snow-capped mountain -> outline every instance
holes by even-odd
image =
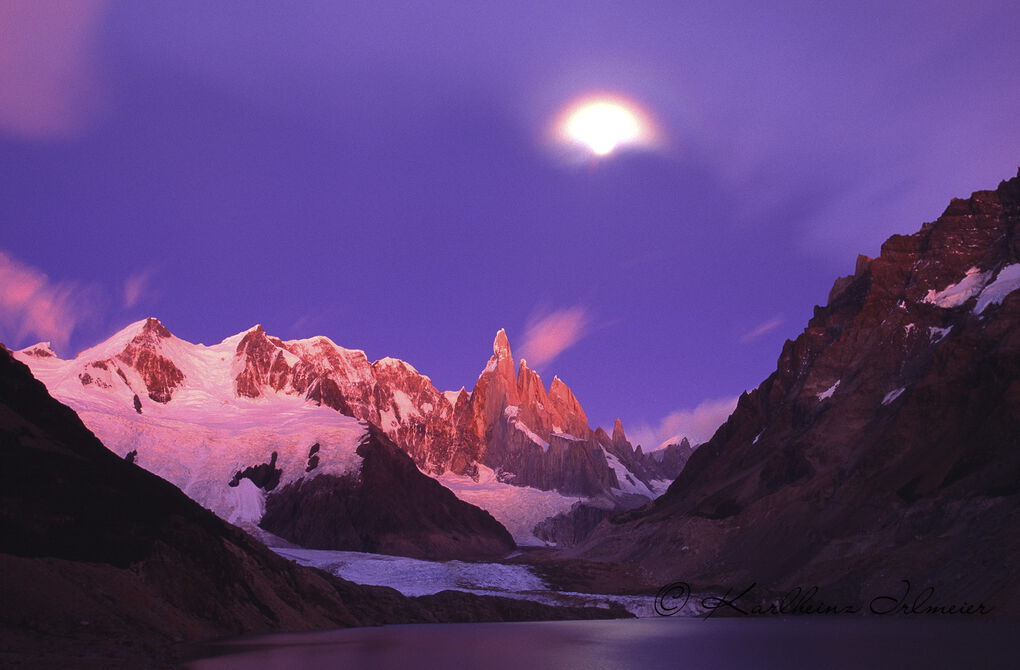
[[[587,558],[633,561],[665,579],[682,574],[688,582],[734,585],[758,582],[781,592],[796,586],[819,585],[828,597],[851,603],[910,578],[935,587],[940,601],[976,601],[993,595],[1004,608],[1019,595],[1015,578],[993,566],[1013,566],[1020,552],[1020,176],[965,199],[954,199],[940,218],[911,235],[895,235],[884,243],[878,258],[859,257],[854,274],[835,281],[826,307],[818,307],[802,335],[784,345],[776,371],[751,392],[742,396],[729,420],[693,454],[681,475],[652,506],[627,515],[629,520],[600,528],[577,552]]]
[[[16,352],[55,397],[72,407],[109,448],[178,485],[183,491],[232,523],[255,525],[263,519],[268,496],[277,495],[293,482],[324,476],[336,478],[358,474],[363,462],[357,451],[370,424],[405,451],[422,471],[434,476],[468,502],[488,510],[522,542],[533,542],[532,530],[542,519],[566,512],[580,499],[601,509],[636,506],[662,491],[683,465],[661,453],[644,454],[630,445],[618,421],[612,436],[589,427],[583,410],[567,385],[555,377],[547,393],[538,375],[522,360],[517,374],[505,332],[497,333],[493,355],[472,392],[442,393],[410,364],[389,357],[370,363],[363,351],[342,348],[325,337],[284,341],[256,326],[211,346],[183,341],[153,317],[132,324],[71,360],[61,360],[45,342]]]
[[[465,621],[538,620],[627,616],[621,609],[557,607],[517,599],[485,597],[445,589],[473,590],[476,585],[545,587],[523,566],[489,566],[517,578],[508,584],[498,575],[488,580],[471,577],[468,584],[452,580],[445,563],[427,563],[392,557],[384,565],[433,567],[426,580],[438,579],[440,588],[417,590],[431,595],[408,599],[393,589],[359,585],[293,564],[287,557],[312,565],[322,552],[292,549],[285,559],[197,504],[168,482],[113,454],[86,428],[72,410],[53,399],[39,381],[0,346],[0,582],[0,645],[3,667],[170,668],[182,662],[180,644],[244,634],[388,624]],[[391,468],[382,450],[371,448],[364,458],[366,469],[375,461],[387,472],[402,471],[412,488],[441,486],[421,473],[401,451],[404,468]],[[371,566],[384,562],[369,560],[354,576],[373,582]],[[453,495],[448,491],[428,499],[450,505]],[[557,599],[555,603],[588,604],[578,599]],[[484,571],[483,564],[472,564],[475,576]],[[485,513],[475,509],[476,521]]]

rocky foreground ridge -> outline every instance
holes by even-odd
[[[1020,290],[1020,180],[1019,176],[965,199],[954,199],[939,218],[912,235],[894,235],[884,243],[878,258],[859,257],[854,274],[836,281],[825,307],[818,307],[803,334],[784,345],[776,371],[751,392],[743,395],[729,420],[696,452],[668,492],[649,506],[602,525],[575,553],[589,559],[634,562],[664,581],[682,579],[698,588],[741,587],[755,582],[780,594],[796,586],[818,585],[830,599],[858,602],[907,578],[919,589],[931,585],[940,603],[987,602],[1001,613],[1020,611],[1020,585],[1012,568],[1020,559]]]

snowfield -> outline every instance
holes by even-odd
[[[567,496],[555,491],[545,491],[530,487],[522,487],[500,482],[492,469],[477,463],[479,473],[478,482],[467,476],[447,472],[436,478],[441,483],[455,493],[458,498],[486,510],[509,531],[519,546],[543,546],[549,544],[533,536],[532,531],[537,524],[549,517],[568,511],[574,503],[589,499],[576,496]]]
[[[993,282],[984,287],[973,310],[975,314],[980,314],[990,305],[1000,304],[1008,294],[1020,288],[1020,262],[1002,268]]]
[[[982,291],[991,273],[987,272],[982,272],[976,267],[971,267],[960,281],[949,285],[941,291],[929,290],[923,301],[947,309],[955,308],[963,304]]]
[[[16,357],[30,366],[33,373],[57,400],[73,408],[86,426],[110,449],[122,457],[135,451],[134,462],[176,485],[187,495],[226,520],[239,525],[256,523],[261,518],[265,493],[245,478],[235,487],[228,486],[237,471],[270,461],[273,451],[277,454],[276,467],[282,470],[280,487],[305,475],[311,446],[319,444],[317,472],[337,474],[360,471],[361,457],[354,453],[367,428],[363,423],[325,407],[316,406],[299,397],[277,394],[253,400],[235,395],[232,381],[236,375],[234,351],[244,332],[211,346],[191,344],[172,336],[161,343],[164,356],[169,356],[184,374],[184,382],[167,405],[141,398],[142,413],[135,412],[132,389],[106,366],[94,364],[117,356],[145,324],[139,321],[123,329],[103,343],[86,350],[70,360],[28,354],[39,346],[16,352]],[[121,366],[134,388],[145,388],[144,382],[131,367]],[[85,385],[81,376],[87,375],[91,382]]]
[[[305,404],[300,398],[278,397],[267,403],[240,399],[228,406],[221,405],[207,415],[200,417],[193,407],[179,412],[173,402],[166,406],[149,403],[144,414],[139,415],[129,408],[118,411],[75,398],[57,395],[57,399],[72,407],[86,425],[109,449],[122,456],[136,451],[134,462],[174,484],[190,497],[231,523],[256,523],[260,520],[265,493],[247,479],[241,479],[237,487],[228,486],[237,471],[270,461],[272,453],[277,453],[276,467],[282,470],[279,487],[306,475],[310,448],[318,443],[319,473],[340,474],[359,471],[362,459],[354,451],[367,430],[363,423],[327,408]]]
[[[463,591],[480,595],[497,596],[531,600],[551,605],[606,607],[617,602],[637,617],[654,617],[654,596],[623,596],[553,591],[526,566],[491,563],[469,563],[457,561],[438,562],[366,553],[271,547],[278,554],[301,565],[316,567],[346,580],[361,584],[391,587],[408,596],[428,595],[447,590]]]

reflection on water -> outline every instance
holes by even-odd
[[[1017,623],[1000,621],[851,618],[815,618],[767,619],[656,619],[515,623],[409,625],[268,636],[226,642],[209,651],[228,655],[194,661],[187,666],[195,670],[285,669],[316,670],[330,668],[386,670],[425,668],[535,670],[551,668],[566,670],[599,670],[677,668],[733,670],[785,668],[993,668],[1014,669],[1020,667],[1014,651]]]

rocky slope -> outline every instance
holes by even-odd
[[[701,588],[758,583],[779,592],[800,585],[820,585],[826,595],[858,602],[905,579],[935,587],[938,602],[984,601],[1016,613],[1020,587],[1008,567],[1020,558],[1020,293],[1020,177],[950,204],[941,217],[914,234],[891,236],[876,259],[860,257],[854,275],[836,280],[826,307],[818,307],[803,334],[783,347],[776,372],[740,400],[733,414],[708,443],[699,448],[667,493],[650,506],[603,525],[576,553],[589,558],[633,561],[665,580],[683,579]]]
[[[439,560],[454,557],[464,560],[501,558],[515,548],[513,538],[490,514],[461,500],[435,480],[423,475],[408,456],[391,442],[379,429],[372,427],[356,450],[363,461],[359,472],[299,479],[267,496],[265,513],[259,524],[263,529],[301,546],[314,549],[341,549]]]
[[[274,554],[241,530],[220,520],[165,481],[108,451],[84,426],[72,410],[54,401],[23,365],[0,348],[0,575],[0,665],[40,668],[106,668],[167,667],[177,662],[181,644],[229,635],[392,623],[494,620],[523,620],[627,616],[620,610],[560,608],[522,601],[446,592],[424,598],[406,598],[390,588],[359,586],[314,569],[299,567]]]

